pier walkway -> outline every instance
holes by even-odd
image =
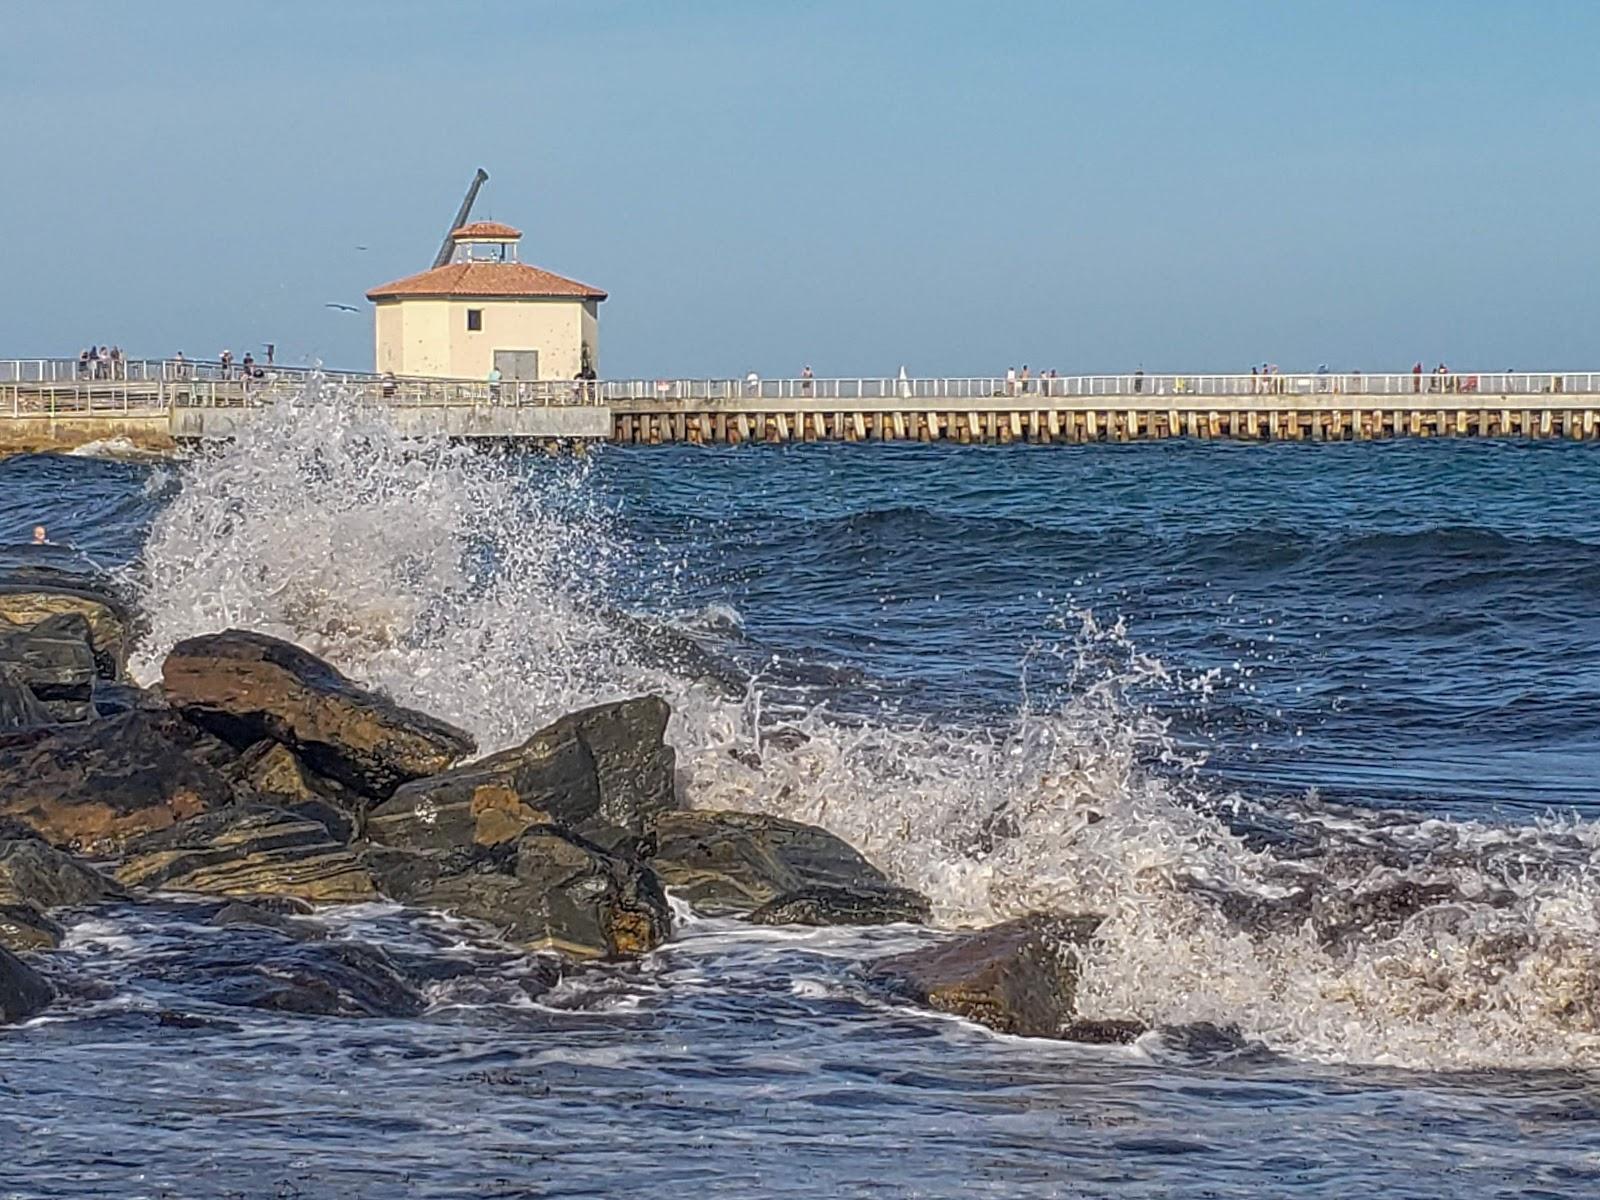
[[[817,441],[948,441],[962,443],[1133,441],[1174,437],[1320,441],[1416,436],[1600,439],[1600,372],[1396,373],[1083,375],[1013,381],[998,377],[947,378],[699,379],[503,382],[382,377],[368,373],[317,371],[313,377],[334,397],[390,406],[407,432],[487,439],[606,440],[635,444]],[[314,375],[304,368],[266,367],[249,379],[215,364],[132,359],[112,378],[85,377],[76,360],[0,360],[0,446],[32,447],[114,436],[174,441],[228,438],[265,407],[301,392]]]

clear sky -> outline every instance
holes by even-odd
[[[1011,364],[1063,371],[1243,369],[1266,358],[1290,368],[1406,369],[1416,358],[1471,370],[1600,364],[1600,76],[1600,4],[1590,0],[1276,0],[1039,0],[682,0],[150,2],[0,1],[0,356],[72,353],[92,339],[142,354],[237,355],[275,340],[283,360],[371,367],[370,286],[427,267],[476,166],[491,172],[475,213],[524,228],[524,259],[609,290],[600,318],[605,376],[792,374],[809,361],[818,374],[987,374]]]

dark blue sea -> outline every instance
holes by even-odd
[[[51,969],[94,984],[0,1042],[0,1197],[249,1197],[772,1196],[1593,1197],[1600,1189],[1600,456],[1586,445],[1414,440],[1382,444],[973,447],[604,448],[578,458],[399,444],[369,415],[317,411],[182,463],[46,455],[0,461],[0,564],[40,560],[113,571],[142,607],[147,678],[176,638],[237,623],[296,637],[363,679],[506,745],[581,702],[643,689],[668,696],[685,797],[692,805],[775,811],[828,826],[934,902],[937,930],[769,930],[685,917],[674,940],[641,963],[575,976],[536,1000],[518,985],[529,966],[480,930],[384,905],[319,912],[330,936],[376,941],[415,961],[444,963],[421,1018],[296,1017],[220,1007],[203,982],[228,932],[174,910],[116,907],[81,913]],[[860,964],[879,954],[1039,907],[1106,914],[1080,998],[1092,1015],[1138,1019],[1153,1030],[1131,1046],[1093,1047],[1009,1037],[898,1005],[866,984]],[[37,522],[57,545],[23,546]]]

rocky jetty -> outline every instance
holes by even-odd
[[[162,893],[215,898],[214,937],[191,968],[210,998],[225,1004],[344,1016],[411,1016],[426,1007],[419,981],[382,949],[332,937],[306,914],[315,906],[386,899],[463,918],[515,947],[570,965],[645,955],[673,935],[668,887],[699,913],[772,925],[925,923],[928,899],[896,885],[852,847],[819,827],[758,813],[688,811],[677,791],[667,703],[655,695],[624,698],[564,715],[518,746],[479,758],[468,733],[361,686],[304,649],[258,632],[231,630],[182,641],[165,660],[159,689],[139,689],[124,677],[130,621],[110,596],[28,580],[0,585],[0,1020],[21,1021],[53,999],[48,949],[59,943],[67,911],[101,904],[162,903]],[[1037,917],[945,940],[869,967],[873,985],[1014,1034],[1116,1038],[1130,1030],[1085,1024],[1074,1009],[1076,947],[1093,934],[1096,918]],[[101,870],[72,855],[109,860]]]

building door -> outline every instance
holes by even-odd
[[[539,379],[539,350],[500,350],[494,350],[494,366],[503,381],[533,381]]]

